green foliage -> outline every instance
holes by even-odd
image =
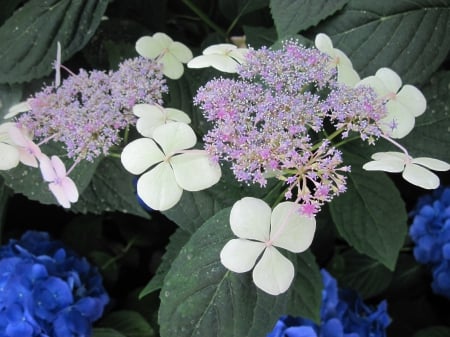
[[[424,329],[423,329],[414,334],[413,337],[446,337],[450,336],[450,328],[447,326],[435,326]]]
[[[56,53],[56,42],[60,42],[62,46],[62,60],[66,60],[82,48],[87,43],[94,33],[104,13],[109,2],[108,0],[31,0],[12,15],[0,28],[0,83],[19,83],[45,76],[51,72]]]
[[[405,240],[407,216],[404,203],[398,191],[395,186],[385,173],[379,172],[368,172],[363,170],[362,165],[368,160],[346,150],[344,154],[345,161],[352,166],[352,170],[349,174],[347,185],[347,191],[332,201],[330,205],[331,214],[340,235],[359,252],[367,255],[380,262],[390,269],[394,269],[399,252]]]
[[[283,38],[287,36],[292,35],[316,25],[321,21],[344,7],[350,0],[337,0],[333,1],[321,0],[293,1],[289,0],[270,0],[270,6],[274,22],[279,38]]]
[[[156,336],[154,330],[145,319],[142,315],[137,312],[133,311],[125,310],[112,312],[108,315],[101,321],[101,325],[111,328],[122,334],[127,337],[151,337]]]
[[[195,232],[174,261],[164,280],[160,295],[161,301],[159,316],[162,337],[178,335],[221,336],[262,336],[270,330],[273,323],[281,313],[293,310],[316,320],[321,294],[320,276],[313,257],[307,254],[299,254],[301,262],[295,264],[305,277],[298,279],[290,291],[279,296],[267,295],[256,288],[251,281],[251,273],[237,274],[226,270],[220,262],[219,253],[225,243],[233,237],[228,224],[229,209],[224,209],[207,221]],[[305,305],[299,308],[300,303]]]
[[[425,83],[432,73],[440,66],[447,56],[450,46],[450,4],[444,1],[436,0],[421,0],[412,2],[408,0],[382,0],[376,1],[352,0],[343,9],[314,28],[314,32],[323,32],[330,36],[336,48],[343,50],[350,58],[355,68],[362,77],[373,75],[380,67],[390,67],[401,76],[404,83]]]

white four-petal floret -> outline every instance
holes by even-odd
[[[410,183],[425,189],[434,189],[438,187],[440,183],[439,177],[429,170],[440,171],[447,171],[450,169],[450,165],[443,161],[433,158],[423,157],[413,158],[406,154],[401,152],[390,151],[388,152],[379,152],[372,155],[373,160],[363,165],[363,169],[371,171],[382,171],[396,173],[402,172],[402,177]]]
[[[156,59],[163,64],[162,72],[170,79],[178,79],[183,75],[184,71],[183,63],[186,63],[193,58],[193,54],[187,46],[179,42],[172,40],[167,34],[158,32],[150,36],[141,37],[136,43],[136,50],[141,56],[152,59]]]
[[[316,225],[315,218],[301,215],[298,210],[300,205],[289,201],[278,204],[272,211],[269,205],[261,199],[246,197],[234,203],[230,215],[230,223],[232,231],[239,238],[230,240],[223,248],[220,254],[221,263],[230,270],[239,273],[247,272],[254,267],[252,275],[255,285],[264,291],[272,295],[277,295],[287,291],[294,278],[294,267],[291,261],[280,253],[277,247],[296,253],[304,252],[311,244],[314,236]]]
[[[222,44],[212,45],[203,50],[202,55],[196,57],[189,61],[187,65],[190,68],[201,68],[212,67],[220,71],[230,73],[236,73],[239,65],[244,63],[246,54],[248,53],[248,48],[238,48],[236,45],[224,43]]]
[[[208,188],[218,182],[221,176],[220,165],[212,160],[205,150],[188,150],[196,144],[196,135],[190,126],[181,122],[174,122],[159,126],[153,132],[152,138],[140,138],[129,143],[123,150],[121,156],[122,165],[132,174],[138,175],[142,174],[137,181],[137,194],[151,209],[163,211],[171,208],[180,200],[183,190],[192,191],[198,191]]]

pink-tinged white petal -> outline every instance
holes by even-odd
[[[185,45],[179,42],[173,42],[169,47],[170,53],[174,56],[175,56],[177,60],[183,63],[186,63],[190,61],[193,57],[193,55],[190,49]]]
[[[239,48],[231,51],[228,55],[237,61],[238,63],[243,64],[245,61],[246,55],[248,54],[249,50],[246,48]]]
[[[164,75],[171,79],[175,80],[180,78],[183,75],[184,71],[184,67],[182,63],[172,54],[171,53],[167,53],[162,57],[160,61],[163,65],[163,69],[162,70]]]
[[[425,157],[417,157],[419,158],[414,158],[411,162],[411,163],[420,165],[432,170],[437,171],[446,171],[450,170],[450,165],[446,162],[437,159]]]
[[[168,163],[162,162],[151,170],[145,173],[138,179],[137,186],[137,193],[142,200],[151,208],[155,210],[164,211],[169,209],[175,205],[181,198],[183,190],[176,182],[174,174],[172,169]]]
[[[420,116],[425,112],[427,105],[426,99],[420,90],[414,86],[407,84],[402,87],[402,88],[397,94],[396,100],[401,104],[404,105],[407,110],[416,117]]]
[[[55,155],[54,154],[51,158],[51,163],[54,169],[55,173],[58,178],[61,178],[66,177],[66,170],[65,165],[59,157]]]
[[[260,259],[253,270],[253,280],[256,286],[267,293],[273,295],[278,295],[288,290],[294,278],[294,267],[291,261],[285,257],[274,247],[267,247]]]
[[[166,120],[175,121],[176,121],[188,124],[191,123],[191,119],[190,118],[186,113],[181,110],[173,108],[165,108],[164,111],[166,115]]]
[[[161,106],[157,105],[142,104],[138,104],[133,107],[133,111],[136,116],[140,117],[137,121],[136,126],[137,130],[142,136],[151,138],[155,129],[159,126],[165,123],[165,117],[164,110]]]
[[[146,138],[141,138],[133,141],[126,145],[121,154],[121,161],[125,169],[131,173],[137,175],[142,173],[148,169],[152,166],[164,160],[165,156],[162,152],[158,146],[152,139]]]
[[[0,170],[7,170],[11,169],[15,167],[19,164],[19,151],[13,146],[6,143],[0,142]]]
[[[40,170],[43,177],[44,181],[48,182],[52,182],[54,181],[58,178],[53,166],[50,158],[44,155],[40,158],[39,164]]]
[[[230,214],[230,225],[234,234],[240,238],[255,240],[265,242],[270,239],[270,226],[271,208],[267,203],[260,199],[252,197],[244,197],[233,204]]]
[[[190,191],[199,191],[211,187],[219,181],[221,177],[221,169],[219,163],[213,162],[206,151],[202,150],[193,150],[182,154],[171,157],[170,163],[174,171],[176,180],[179,186],[185,190]]]
[[[353,68],[350,64],[350,66],[339,66],[338,64],[338,76],[337,81],[340,83],[346,84],[347,85],[353,87],[360,81],[360,78],[358,74]]]
[[[66,176],[61,182],[61,185],[68,200],[72,203],[73,203],[77,202],[79,197],[79,193],[77,188],[76,185],[72,179]]]
[[[165,47],[165,46],[161,44],[161,42],[149,36],[145,36],[140,38],[139,38],[136,43],[135,48],[139,55],[140,55],[146,58],[153,59],[154,59],[159,56]]]
[[[228,269],[234,272],[241,273],[246,272],[252,269],[255,264],[257,259],[263,251],[265,247],[264,243],[242,239],[232,239],[223,247],[220,254],[221,263]]]
[[[374,160],[364,164],[363,169],[370,171],[382,171],[394,173],[398,173],[403,171],[405,166],[406,157],[400,157],[395,155],[388,152],[381,153],[377,153],[371,156]]]
[[[314,217],[309,217],[299,214],[299,204],[292,202],[282,202],[273,209],[271,217],[271,230],[270,237],[274,246],[280,247],[296,253],[302,252],[309,248],[313,240],[316,227],[316,222]],[[282,228],[281,232],[278,231]]]
[[[220,54],[225,55],[232,51],[233,50],[237,49],[237,46],[232,44],[223,43],[221,44],[211,45],[203,50],[202,54],[205,55]]]
[[[161,32],[157,32],[152,35],[153,40],[157,42],[159,46],[160,46],[163,48],[169,48],[173,43],[174,42],[171,37],[170,37],[166,34]]]
[[[318,50],[330,56],[334,57],[334,50],[332,42],[330,38],[326,34],[320,33],[316,35],[315,40],[315,45]]]
[[[392,138],[399,139],[404,137],[410,133],[413,129],[415,124],[415,119],[414,115],[407,110],[407,108],[395,100],[389,100],[386,105],[387,112],[386,116],[379,120],[378,124],[382,130],[385,134]]]
[[[27,101],[25,101],[16,104],[9,108],[8,112],[4,117],[4,119],[8,119],[13,117],[23,112],[25,112],[31,110],[31,108]]]
[[[438,176],[424,167],[414,164],[407,164],[403,172],[402,177],[407,181],[412,184],[420,187],[426,189],[434,189],[439,187],[440,181]]]
[[[369,76],[360,80],[356,85],[356,86],[360,86],[361,85],[371,87],[377,94],[380,98],[384,98],[388,95],[389,91],[382,81],[378,78],[375,76]]]
[[[19,127],[12,125],[8,130],[8,131],[10,138],[14,144],[22,147],[26,147],[31,139],[30,139],[26,130],[18,128]]]
[[[398,92],[402,85],[402,81],[400,77],[396,72],[389,68],[383,67],[378,70],[375,74],[375,76],[381,80],[390,93],[394,93],[395,94]]]
[[[170,155],[181,150],[189,149],[195,145],[197,140],[196,136],[192,128],[188,125],[184,123],[180,122],[175,122],[162,125],[156,128],[153,133],[153,138],[161,147],[166,155]]]
[[[203,68],[212,67],[220,71],[230,73],[236,73],[239,63],[232,58],[226,55],[216,54],[210,55],[201,55],[196,57],[189,62],[187,66],[190,68]]]
[[[70,202],[66,194],[65,193],[64,188],[59,184],[51,182],[49,185],[49,188],[59,204],[65,208],[70,208]]]

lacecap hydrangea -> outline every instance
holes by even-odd
[[[390,318],[387,312],[387,301],[380,302],[376,308],[366,305],[356,292],[352,290],[338,288],[337,282],[326,270],[322,270],[321,272],[324,285],[320,315],[321,320],[320,325],[315,323],[311,320],[300,317],[284,316],[279,319],[274,328],[266,337],[386,337],[386,327],[390,324]]]
[[[91,336],[92,323],[100,318],[106,305],[109,301],[109,297],[102,284],[102,278],[96,268],[90,265],[85,258],[80,258],[58,241],[51,240],[46,232],[28,231],[18,240],[11,240],[5,245],[0,248],[0,337],[52,337]]]
[[[412,213],[414,217],[409,233],[415,244],[413,252],[416,259],[419,263],[429,265],[431,268],[433,279],[431,286],[434,293],[450,298],[450,187],[437,189],[433,194],[424,196],[419,199],[415,209]]]

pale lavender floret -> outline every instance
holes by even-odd
[[[162,103],[162,94],[167,92],[167,87],[161,71],[161,66],[151,60],[140,57],[121,62],[117,71],[108,73],[96,70],[88,72],[82,69],[76,75],[72,75],[65,79],[59,87],[47,86],[28,100],[31,110],[21,115],[18,119],[19,124],[32,131],[36,139],[45,142],[51,140],[64,143],[69,158],[73,158],[77,161],[84,159],[91,161],[102,154],[108,154],[112,146],[119,145],[122,140],[120,131],[135,123],[136,119],[132,112],[133,105],[139,103]]]

